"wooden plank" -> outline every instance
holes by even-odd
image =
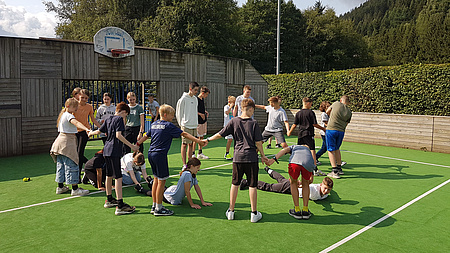
[[[20,61],[21,69],[20,74],[22,78],[56,78],[60,79],[62,75],[62,62],[61,43],[58,42],[39,40],[21,39],[20,54]]]
[[[22,149],[21,122],[20,117],[11,117],[9,118],[0,118],[0,128],[4,130],[4,136],[0,140],[0,157],[4,157],[18,155],[22,155]]]
[[[20,78],[20,39],[14,38],[0,38],[0,79],[5,78],[9,79],[13,79]]]
[[[172,52],[167,52],[161,51],[159,55],[160,59],[160,81],[185,81],[185,66],[183,55]],[[189,82],[193,80],[186,80]]]
[[[207,59],[207,65],[205,70],[204,70],[206,74],[206,79],[208,83],[220,83],[224,84],[227,83],[227,75],[226,77],[227,71],[227,62],[221,59],[211,57]],[[234,68],[233,71],[235,70]]]
[[[204,84],[207,82],[207,67],[210,63],[206,56],[193,54],[183,54],[184,59],[184,63],[185,75],[184,80],[189,81],[194,81],[199,83]]]

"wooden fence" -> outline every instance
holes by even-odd
[[[445,153],[450,153],[450,121],[450,117],[438,116],[406,115],[375,113],[364,113],[354,112],[351,121],[346,130],[344,141],[363,143],[378,145],[404,148]],[[298,110],[289,110],[288,116],[291,124],[294,122],[294,116]],[[317,117],[317,121],[320,122],[321,111],[315,111]],[[316,137],[320,138],[319,132],[316,128]]]
[[[52,39],[31,39],[4,37],[0,36],[0,128],[4,130],[4,134],[0,140],[0,157],[44,152],[48,152],[53,141],[57,135],[56,120],[63,103],[63,81],[142,81],[156,83],[158,87],[157,101],[161,104],[169,104],[175,107],[183,92],[188,91],[188,82],[195,81],[210,88],[211,93],[205,104],[210,114],[209,129],[211,133],[220,129],[223,123],[222,111],[229,95],[237,96],[241,94],[243,85],[250,84],[253,89],[253,96],[261,105],[267,101],[267,83],[247,61],[241,59],[177,52],[171,50],[136,47],[134,56],[121,59],[112,59],[94,52],[93,43]],[[258,113],[257,118],[263,128],[266,123],[266,113]]]

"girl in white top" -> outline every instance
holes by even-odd
[[[143,175],[147,183],[150,183],[153,179],[147,174],[146,170],[145,159],[144,155],[140,152],[136,151],[137,152],[125,154],[120,160],[121,164],[122,177],[122,181],[124,185],[128,185],[135,184],[135,188],[138,192],[143,193],[147,193],[147,191],[144,191],[140,183],[141,181],[141,175]]]
[[[225,127],[228,123],[233,117],[233,112],[235,104],[236,98],[233,96],[228,96],[228,104],[224,106],[224,122],[223,126]],[[229,135],[224,138],[227,139],[226,149],[226,153],[224,157],[227,160],[232,160],[233,158],[231,154],[229,153],[233,139],[233,135]]]
[[[104,93],[103,96],[103,104],[99,106],[97,110],[96,119],[102,126],[106,119],[112,116],[114,116],[116,107],[115,106],[115,105],[111,103],[112,99],[112,95],[109,93]],[[104,144],[106,140],[106,135],[103,133],[101,133],[100,136],[103,142]]]
[[[329,116],[326,112],[326,111],[331,105],[332,104],[328,101],[323,101],[320,105],[319,110],[322,112],[321,117],[321,121],[320,125],[325,128],[327,127]],[[326,136],[324,131],[322,130],[320,130],[320,134],[322,138],[322,145],[320,150],[316,153],[316,157],[317,165],[320,165],[319,161],[318,161],[321,156],[327,151]]]
[[[57,124],[59,134],[52,145],[50,153],[57,165],[56,172],[56,177],[55,181],[59,184],[56,190],[56,194],[61,194],[70,190],[64,183],[72,185],[72,189],[71,196],[85,195],[90,192],[79,187],[78,188],[79,174],[79,159],[77,151],[77,144],[76,133],[78,132],[77,127],[85,131],[89,132],[90,130],[77,120],[73,114],[78,110],[78,101],[74,98],[70,98],[65,101],[65,106],[61,111],[58,117]]]
[[[194,204],[190,193],[190,189],[194,186],[196,192],[203,206],[212,206],[212,204],[204,201],[196,176],[197,173],[200,169],[201,162],[196,158],[190,158],[187,163],[187,168],[183,169],[180,173],[181,176],[177,184],[178,185],[173,185],[166,189],[164,193],[164,197],[173,205],[180,205],[185,196],[186,196],[191,207],[195,209],[201,209],[201,206],[197,204]]]

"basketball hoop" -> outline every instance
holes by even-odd
[[[112,56],[114,57],[118,57],[118,56],[130,53],[130,50],[124,49],[111,49]]]

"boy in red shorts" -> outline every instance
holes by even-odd
[[[289,209],[289,215],[290,215],[297,219],[310,219],[311,213],[308,208],[309,198],[303,198],[303,209],[300,210],[299,203],[298,179],[301,173],[302,177],[301,179],[302,185],[302,196],[310,196],[310,189],[309,185],[313,180],[313,173],[315,166],[313,157],[308,147],[301,145],[293,145],[279,151],[275,156],[275,158],[269,160],[266,164],[269,166],[278,161],[279,158],[286,154],[290,154],[288,169],[290,177],[290,182],[291,194],[293,198],[294,205],[294,209]]]

